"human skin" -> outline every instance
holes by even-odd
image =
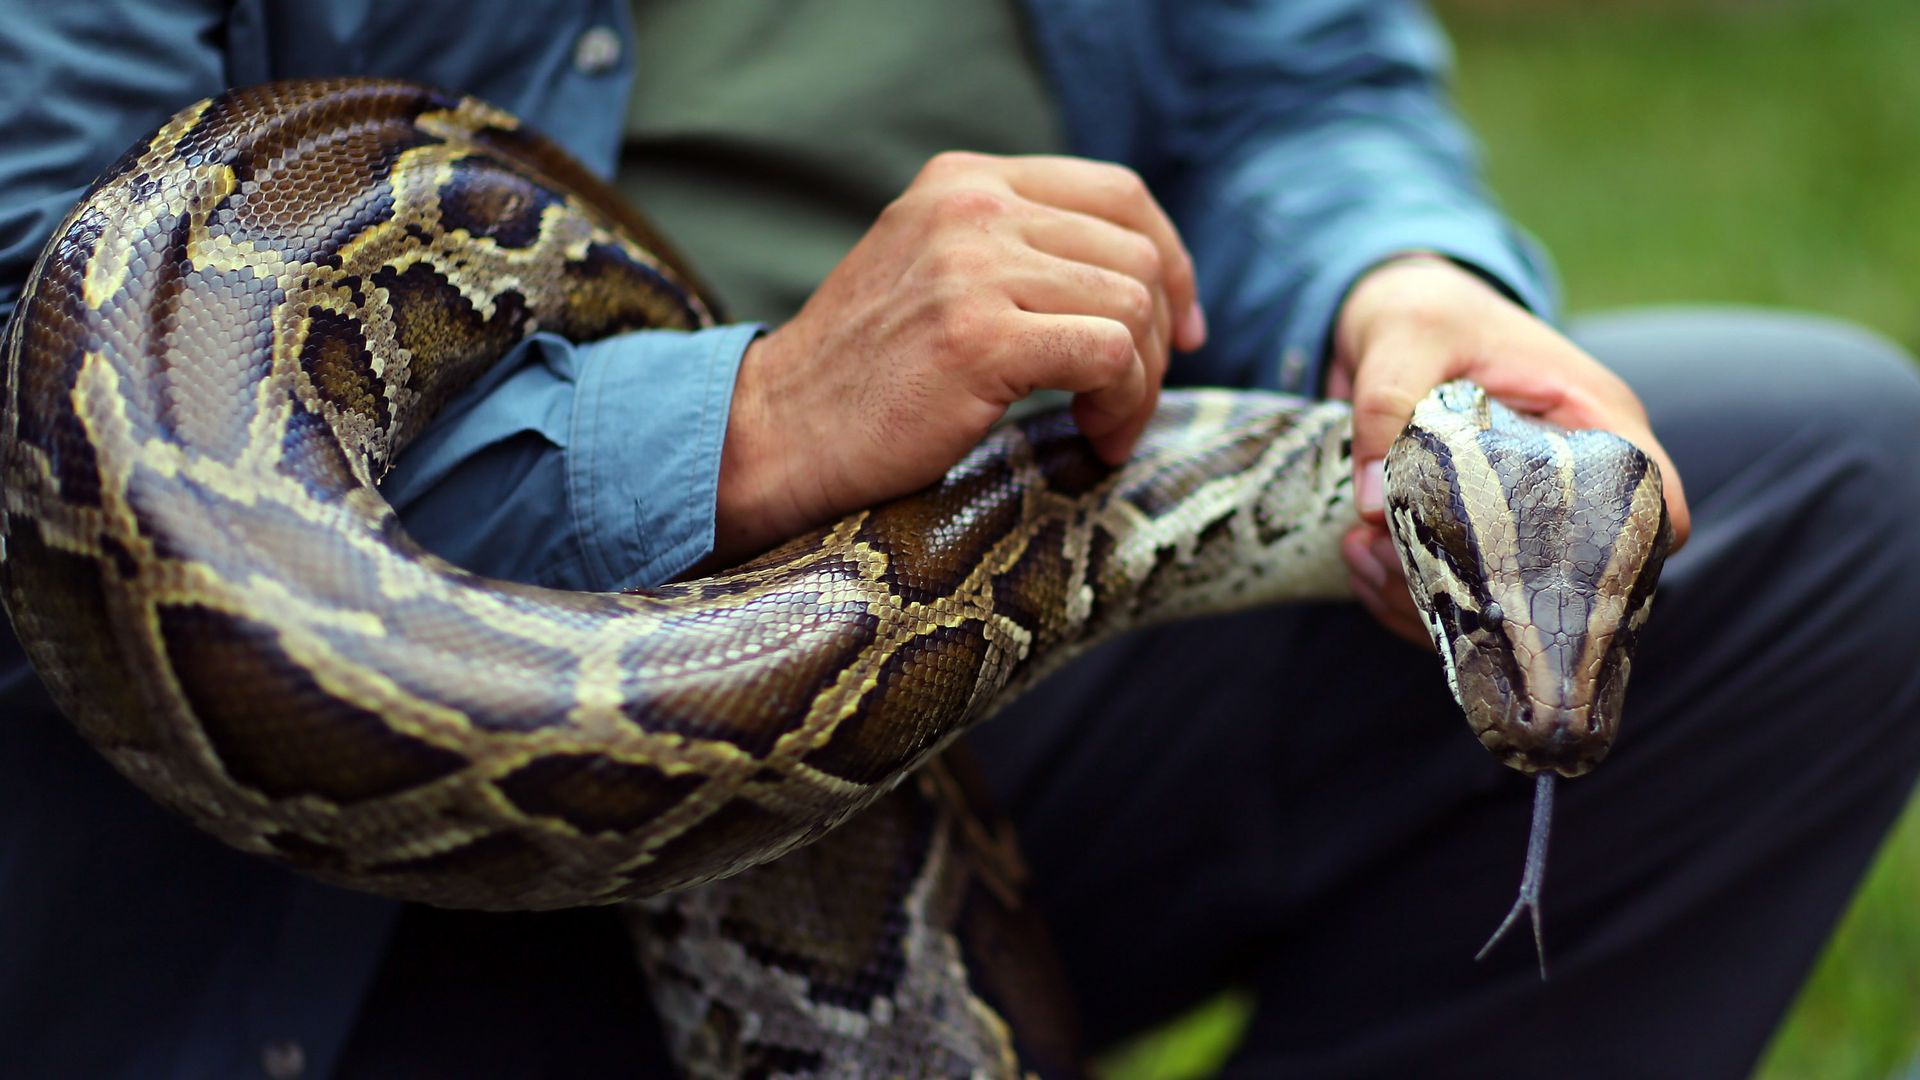
[[[1346,297],[1336,324],[1333,359],[1327,378],[1328,395],[1353,401],[1355,478],[1360,520],[1343,538],[1342,551],[1356,598],[1385,626],[1410,641],[1431,649],[1431,640],[1412,601],[1385,526],[1380,466],[1390,444],[1410,420],[1414,405],[1434,387],[1453,378],[1471,378],[1508,406],[1570,428],[1599,428],[1621,435],[1650,455],[1659,467],[1673,533],[1673,551],[1684,544],[1690,532],[1690,517],[1679,472],[1649,426],[1644,407],[1623,381],[1576,345],[1476,275],[1436,255],[1412,254],[1382,263],[1360,279]]]
[[[909,493],[938,479],[985,435],[1011,404],[1039,388],[1072,391],[1074,419],[1104,461],[1124,461],[1154,408],[1171,352],[1198,349],[1207,335],[1190,257],[1172,224],[1139,177],[1124,167],[1067,157],[946,153],[930,161],[789,321],[747,348],[737,379],[718,483],[715,554],[703,565],[725,565],[852,510]],[[1354,593],[1376,619],[1410,641],[1428,641],[1385,533],[1378,465],[1419,399],[1440,382],[1469,376],[1515,408],[1570,426],[1612,429],[1646,450],[1661,467],[1678,545],[1687,535],[1689,517],[1677,474],[1626,384],[1563,337],[1472,273],[1436,256],[1414,253],[1375,266],[1350,289],[1337,321],[1327,392],[1355,402],[1354,450],[1360,519],[1342,543]]]
[[[1195,350],[1205,339],[1190,257],[1173,226],[1136,174],[1119,166],[1066,157],[1008,157],[949,152],[933,158],[825,279],[794,318],[747,348],[737,378],[718,485],[715,563],[746,555],[849,511],[916,490],[936,480],[975,445],[1013,402],[1040,388],[1072,391],[1076,423],[1107,462],[1123,461],[1153,410],[1171,349]]]

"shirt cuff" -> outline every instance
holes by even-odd
[[[480,574],[549,587],[593,591],[640,587],[666,580],[705,555],[713,543],[714,491],[739,357],[760,328],[747,324],[696,332],[642,331],[580,346],[550,334],[535,334],[447,405],[381,481],[381,489],[412,536],[429,550]]]
[[[657,332],[617,337],[576,347],[579,374],[568,437],[567,474],[568,496],[587,580],[606,590],[630,589],[666,581],[711,552],[714,543],[717,482],[735,380],[745,349],[762,330],[758,324],[742,324],[693,333]]]

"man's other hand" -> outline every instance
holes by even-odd
[[[1468,271],[1437,256],[1413,255],[1386,262],[1362,278],[1349,293],[1336,325],[1334,362],[1328,376],[1328,394],[1353,401],[1355,480],[1361,520],[1345,535],[1343,550],[1355,596],[1383,625],[1406,639],[1431,648],[1431,640],[1412,601],[1397,556],[1386,531],[1380,467],[1389,446],[1411,418],[1414,405],[1438,384],[1457,378],[1471,378],[1508,406],[1570,428],[1599,428],[1621,435],[1652,457],[1660,468],[1677,551],[1691,530],[1689,514],[1678,470],[1651,431],[1643,405],[1623,381],[1549,326]]]

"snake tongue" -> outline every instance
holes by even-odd
[[[1532,822],[1522,880],[1515,902],[1497,929],[1475,957],[1476,961],[1483,961],[1516,923],[1523,913],[1529,914],[1532,925],[1541,981],[1547,980],[1541,910],[1541,894],[1543,886],[1553,798],[1555,773],[1543,770],[1537,775]]]

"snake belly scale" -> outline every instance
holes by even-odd
[[[781,864],[741,874],[818,840],[871,804],[1022,688],[1097,640],[1149,622],[1235,607],[1344,594],[1336,538],[1351,518],[1346,409],[1263,393],[1169,393],[1132,463],[1102,467],[1059,415],[998,430],[932,489],[830,524],[721,575],[630,594],[570,593],[485,579],[429,555],[408,538],[374,484],[434,413],[513,346],[538,332],[581,341],[633,329],[686,330],[711,324],[713,310],[688,268],[645,223],[567,156],[484,103],[397,82],[334,79],[240,89],[186,108],[107,171],[54,234],[5,337],[0,445],[0,596],[42,680],[82,732],[131,780],[227,843],[343,885],[450,907],[534,909],[646,899],[655,970],[759,965],[748,977],[675,978],[683,1068],[702,1074],[814,1071],[856,1076],[901,1016],[890,1000],[824,1017],[804,960],[668,940],[702,926],[710,946],[740,931],[713,911],[762,901]],[[1004,1023],[964,988],[923,992],[959,1024],[943,1057],[910,1054],[945,1037],[921,1029],[894,1060],[934,1075],[1017,1073]],[[939,920],[949,831],[918,829],[904,917],[918,966],[965,983]],[[853,840],[819,849],[857,860]]]

